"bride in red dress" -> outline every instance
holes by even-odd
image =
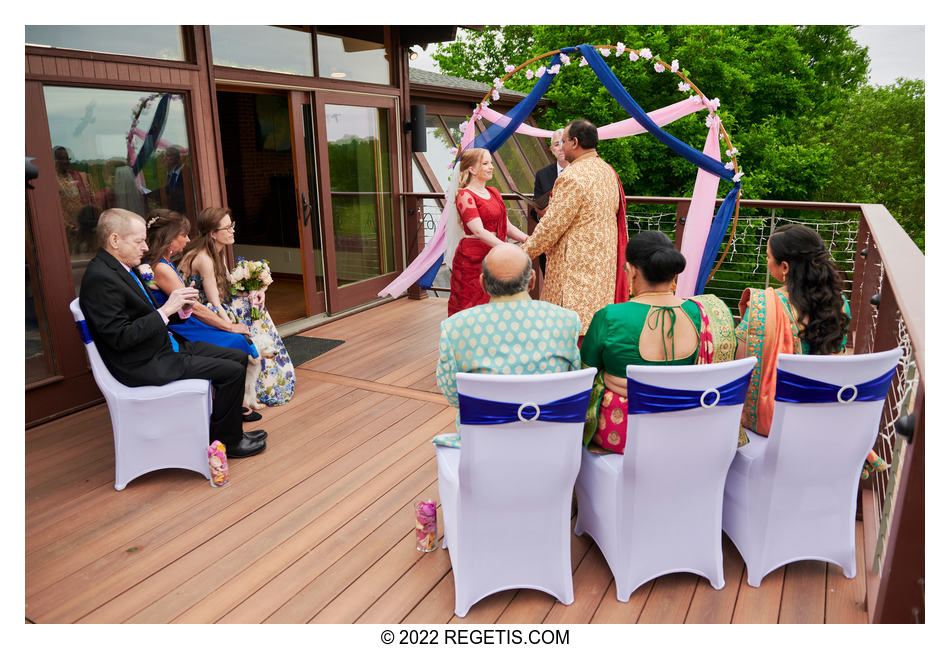
[[[479,280],[482,261],[491,248],[505,242],[507,237],[523,243],[527,239],[527,235],[508,221],[506,208],[498,190],[485,184],[493,175],[493,165],[490,151],[480,148],[471,148],[462,153],[459,163],[458,191],[455,198],[455,204],[461,224],[461,236],[451,264],[451,292],[448,304],[448,315],[489,301],[489,296],[482,288]]]

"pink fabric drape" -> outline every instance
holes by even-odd
[[[648,114],[658,126],[664,126],[682,117],[707,108],[704,104],[696,102],[690,99],[686,99],[669,106],[653,111]],[[645,129],[632,118],[604,126],[598,128],[598,135],[601,140],[612,139],[645,133]],[[509,123],[509,118],[502,114],[489,108],[483,108],[479,111],[481,117],[503,127]],[[550,138],[553,131],[533,127],[526,124],[520,124],[515,132],[535,137]],[[465,141],[463,136],[463,151]]]
[[[686,258],[686,266],[683,272],[677,277],[676,297],[684,298],[693,297],[695,290],[697,277],[710,227],[714,215],[716,195],[720,178],[703,170],[698,168],[691,202],[687,216],[680,251]],[[704,154],[717,160],[721,160],[719,138],[719,118],[714,115],[703,150]]]

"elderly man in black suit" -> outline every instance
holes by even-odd
[[[179,322],[198,297],[198,290],[187,286],[173,291],[164,305],[156,309],[136,270],[148,248],[146,244],[146,224],[140,215],[122,209],[108,209],[99,216],[96,232],[100,249],[88,265],[82,280],[79,299],[90,333],[105,364],[116,379],[127,386],[162,385],[179,379],[197,378],[210,380],[214,389],[208,442],[218,439],[225,444],[228,457],[246,457],[265,450],[267,432],[260,430],[243,433],[241,414],[247,356],[240,351],[200,342],[189,342],[173,334],[166,325]]]
[[[534,198],[537,199],[546,194],[550,193],[558,176],[569,164],[565,159],[562,147],[564,128],[553,131],[550,143],[550,150],[557,160],[553,163],[536,171],[534,187]],[[530,215],[536,223],[530,224],[529,235],[533,230],[535,225],[542,218],[546,208],[539,211],[532,208]],[[542,253],[539,257],[540,268],[543,273],[546,266],[546,258]],[[549,197],[545,196],[544,201],[545,206]]]

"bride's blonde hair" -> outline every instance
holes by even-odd
[[[464,151],[460,157],[459,162],[459,189],[463,188],[467,186],[471,179],[471,175],[470,168],[479,165],[485,153],[489,153],[487,149],[481,148],[471,148]]]

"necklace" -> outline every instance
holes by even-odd
[[[652,296],[656,296],[673,295],[674,291],[671,289],[666,291],[660,291],[646,292],[635,295],[630,299],[638,299],[642,297]]]

